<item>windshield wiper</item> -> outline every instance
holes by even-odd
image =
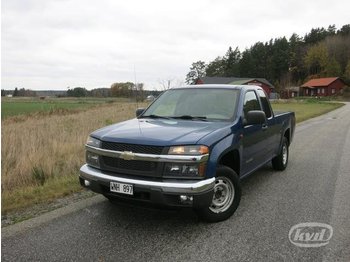
[[[184,115],[180,116],[173,116],[170,118],[178,119],[193,120],[207,121],[207,117],[203,116],[195,116],[187,115]]]
[[[150,115],[144,115],[139,118],[145,118],[162,119],[178,119],[191,120],[195,120],[206,121],[207,117],[203,116],[193,116],[189,115],[175,116],[163,116],[152,114]]]
[[[146,118],[161,119],[170,119],[170,117],[163,116],[153,114],[149,115],[141,116],[141,118]]]

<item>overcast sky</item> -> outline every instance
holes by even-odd
[[[23,88],[37,90],[59,90],[80,86],[90,89],[100,87],[109,87],[114,82],[135,81],[144,83],[146,89],[160,89],[160,81],[172,78],[174,84],[184,80],[191,64],[198,60],[211,61],[216,57],[225,53],[229,46],[238,46],[241,51],[259,41],[265,42],[272,38],[285,36],[289,37],[294,32],[302,36],[313,28],[335,24],[338,29],[345,24],[349,24],[350,1],[300,0],[250,0],[244,1],[222,0],[218,1],[208,0],[178,0],[172,1],[134,0],[2,0],[2,23],[1,52],[2,72],[1,87],[6,89]]]

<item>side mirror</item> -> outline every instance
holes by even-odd
[[[247,113],[246,118],[245,125],[249,125],[262,124],[266,123],[266,116],[264,111],[256,110],[252,110]]]
[[[136,109],[136,117],[139,117],[145,110],[145,108],[140,108]]]

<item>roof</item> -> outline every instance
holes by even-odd
[[[246,84],[250,82],[255,80],[265,84],[271,87],[271,88],[275,88],[274,87],[269,81],[264,78],[248,78],[230,77],[203,77],[199,79],[205,84],[230,84],[239,85]]]
[[[250,79],[248,80],[244,79],[242,80],[237,80],[230,82],[230,84],[237,85],[243,85],[247,83],[248,82],[250,82],[254,80],[255,79]]]
[[[328,86],[332,83],[338,79],[340,78],[338,77],[331,77],[327,78],[322,78],[312,79],[303,84],[302,87],[311,87],[324,86]]]
[[[171,89],[186,89],[190,88],[195,89],[209,89],[213,88],[222,89],[228,89],[243,90],[262,89],[260,86],[250,85],[237,85],[219,84],[203,84],[199,85],[188,85],[176,87],[172,87]]]
[[[290,87],[286,87],[285,90],[288,91],[299,92],[300,88],[299,86],[292,86]]]

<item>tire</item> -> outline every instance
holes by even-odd
[[[239,179],[237,175],[231,168],[224,166],[218,166],[216,174],[216,179],[214,189],[214,193],[212,202],[209,207],[198,209],[196,211],[200,219],[209,222],[219,222],[228,219],[236,210],[240,202],[241,196],[241,188]]]
[[[289,154],[289,150],[288,141],[286,137],[283,137],[282,145],[280,150],[279,155],[278,155],[272,159],[272,165],[275,170],[277,170],[281,171],[285,170],[288,164]]]

